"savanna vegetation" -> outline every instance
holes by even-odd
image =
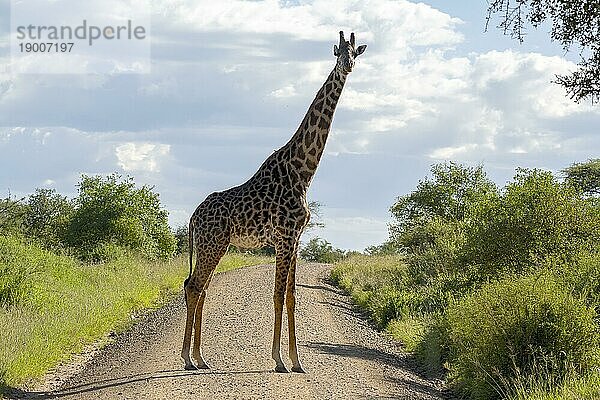
[[[332,272],[332,279],[350,293],[359,306],[367,310],[375,324],[401,341],[431,373],[446,375],[450,386],[462,397],[475,399],[600,399],[600,216],[598,159],[564,168],[559,178],[549,171],[518,169],[511,183],[500,189],[487,177],[483,168],[447,163],[433,165],[430,176],[420,181],[413,192],[399,197],[390,209],[393,217],[388,241],[382,245],[370,247],[365,255],[353,255],[336,264]]]
[[[174,293],[180,291],[182,283],[188,272],[187,257],[180,255],[187,250],[187,232],[184,227],[172,232],[168,224],[166,211],[162,208],[158,194],[150,187],[136,185],[132,179],[116,176],[84,176],[79,181],[77,196],[72,200],[50,189],[38,189],[32,194],[20,200],[10,196],[0,201],[0,396],[6,389],[33,383],[47,371],[91,343],[104,340],[108,333],[125,329],[145,310],[160,306]],[[271,261],[271,258],[231,252],[222,259],[218,271]]]

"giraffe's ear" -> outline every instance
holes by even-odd
[[[333,48],[333,52],[334,56],[338,57],[340,53],[339,52],[338,46],[336,45],[334,45]]]
[[[368,45],[360,45],[356,50],[356,56],[361,55],[366,50],[367,46]]]

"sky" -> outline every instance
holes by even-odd
[[[152,0],[150,73],[24,74],[10,55],[10,1],[0,0],[0,196],[24,196],[39,188],[52,188],[73,198],[80,175],[118,173],[134,177],[136,183],[154,186],[169,214],[171,226],[185,225],[193,210],[208,194],[244,183],[273,151],[288,142],[335,62],[331,47],[338,42],[338,31],[355,32],[358,44],[368,45],[348,79],[336,111],[326,150],[307,196],[321,203],[325,228],[306,233],[304,240],[317,235],[344,249],[360,250],[387,240],[390,207],[398,196],[411,192],[435,162],[454,161],[470,165],[482,164],[489,177],[501,187],[512,178],[517,167],[542,168],[558,172],[568,165],[600,156],[600,108],[587,103],[576,104],[569,100],[561,87],[551,83],[555,76],[574,70],[577,57],[549,40],[548,27],[529,32],[523,44],[502,35],[493,22],[485,33],[485,1],[326,0],[304,1],[224,1]],[[94,18],[96,0],[89,0],[89,19]]]

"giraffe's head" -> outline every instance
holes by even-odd
[[[350,41],[345,41],[343,31],[339,31],[340,37],[339,46],[334,44],[334,54],[337,58],[337,63],[336,67],[341,73],[346,74],[350,73],[354,66],[356,56],[357,57],[364,52],[367,46],[366,45],[362,45],[355,47],[355,34],[351,32]]]

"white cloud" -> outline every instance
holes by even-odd
[[[287,85],[282,88],[275,90],[271,92],[271,95],[276,98],[283,98],[292,97],[296,95],[296,90],[294,86],[292,85]]]
[[[574,161],[589,158],[600,145],[598,108],[571,102],[551,80],[575,67],[562,57],[531,53],[524,46],[519,50],[468,52],[473,38],[464,41],[460,20],[424,4],[401,0],[303,1],[298,6],[272,0],[252,2],[233,1],[157,0],[153,18],[152,74],[133,76],[101,75],[63,76],[14,74],[7,57],[0,58],[0,127],[0,159],[6,168],[0,169],[0,182],[12,188],[33,189],[39,182],[52,181],[57,190],[71,190],[81,172],[104,173],[122,170],[135,176],[137,182],[155,185],[173,214],[172,220],[183,221],[205,194],[244,182],[273,150],[288,141],[335,61],[331,51],[339,30],[356,32],[357,41],[369,45],[365,54],[359,57],[341,98],[324,159],[312,187],[314,200],[325,200],[329,226],[321,235],[340,247],[359,248],[385,240],[387,208],[396,196],[410,190],[426,173],[430,163],[446,158],[469,163],[483,162],[502,183],[517,165],[559,169]],[[344,212],[331,211],[337,207],[347,207]]]
[[[428,155],[430,158],[444,160],[448,160],[460,158],[468,152],[478,149],[480,147],[476,144],[466,144],[461,146],[453,147],[447,147],[436,149]]]
[[[137,143],[129,142],[117,146],[115,151],[118,161],[118,165],[125,171],[133,171],[160,172],[160,160],[169,153],[170,145],[165,144],[143,143]]]

